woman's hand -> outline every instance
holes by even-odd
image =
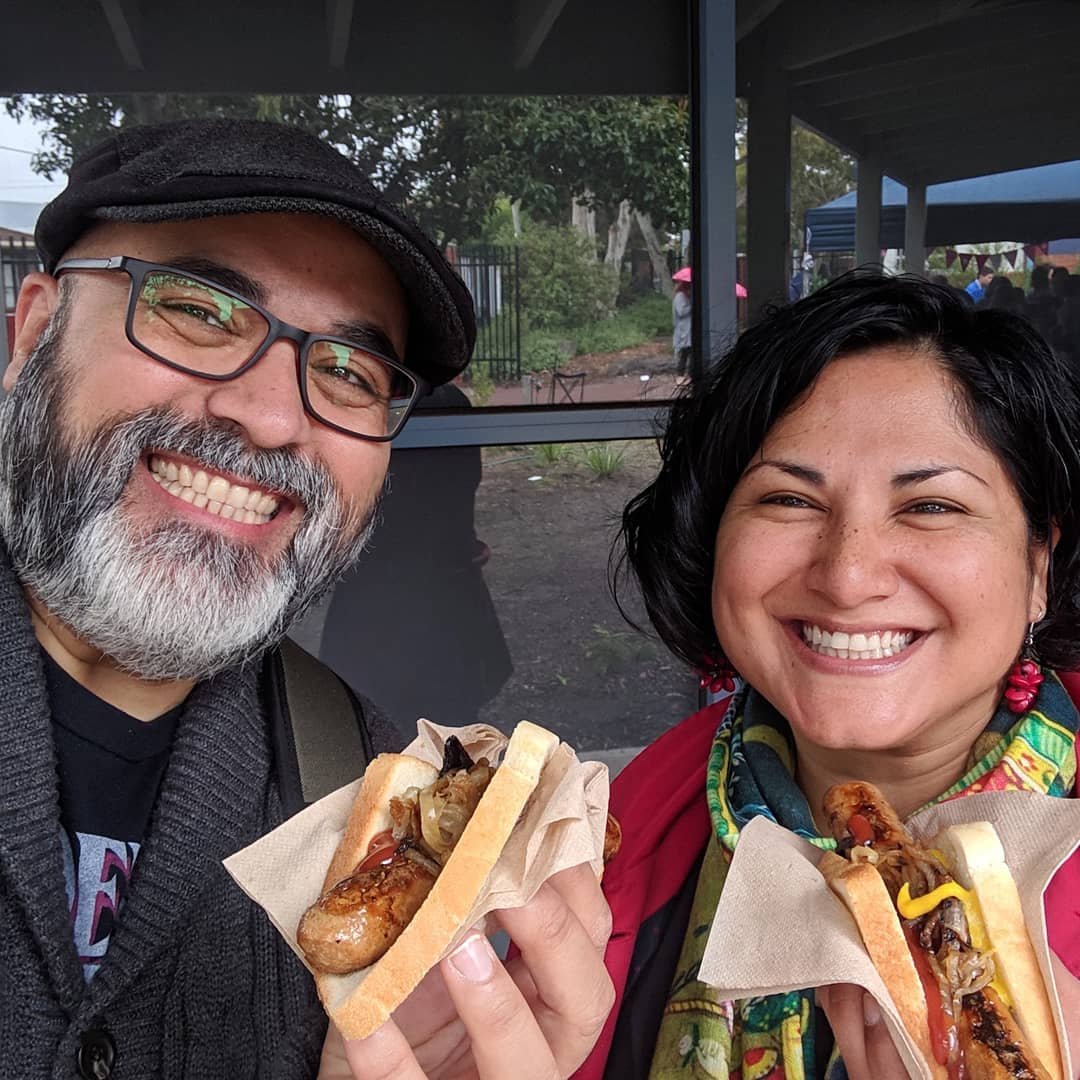
[[[848,984],[839,984],[817,988],[817,1002],[825,1012],[850,1080],[907,1080],[908,1073],[887,1029],[879,1007],[873,997],[861,987]]]
[[[816,989],[817,999],[828,1019],[851,1080],[906,1080],[908,1074],[883,1022],[879,1008],[873,998],[860,987],[851,985],[834,985]],[[1066,1025],[1065,1034],[1075,1060],[1080,1050],[1080,980],[1073,976],[1058,957],[1051,950],[1050,955],[1057,993]],[[1075,1077],[1080,1078],[1080,1065],[1074,1069]]]
[[[614,990],[602,960],[610,929],[610,913],[591,868],[584,864],[553,876],[526,907],[497,913],[500,922],[520,951],[520,956],[503,965],[484,937],[476,932],[429,974],[388,1023],[364,1040],[344,1040],[331,1024],[320,1064],[319,1080],[467,1080],[493,1080],[511,1075],[522,1080],[553,1080],[570,1076],[585,1059],[598,1038],[614,1000]]]

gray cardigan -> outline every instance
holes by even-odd
[[[56,769],[42,662],[22,595],[5,550],[0,545],[0,1076],[25,1080],[68,1080],[79,1075],[76,1062],[83,1033],[104,1027],[117,1045],[110,1080],[181,1080],[265,1078],[296,1080],[314,1076],[326,1024],[309,976],[262,913],[227,877],[220,860],[279,824],[283,817],[265,722],[258,665],[230,671],[196,687],[188,698],[147,836],[136,863],[130,891],[106,955],[93,981],[86,986],[73,942],[63,880]],[[390,728],[375,731],[376,751],[386,749]]]

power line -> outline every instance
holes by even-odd
[[[24,154],[31,156],[36,152],[34,151],[4,145],[0,145],[0,150],[4,150]]]

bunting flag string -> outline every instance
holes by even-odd
[[[981,276],[983,273],[990,256],[988,254],[978,253],[974,255],[976,263],[979,276]]]
[[[946,269],[950,269],[958,256],[956,249],[946,248],[945,257],[945,263]]]
[[[957,254],[959,259],[962,271],[966,271],[970,262],[973,257],[971,253],[965,252]]]
[[[1007,260],[1010,267],[1011,268],[1015,269],[1017,258],[1019,254],[1019,250],[1011,250],[1002,253],[1005,260]]]

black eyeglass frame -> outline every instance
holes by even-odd
[[[275,342],[284,339],[296,344],[296,368],[298,385],[305,412],[323,425],[349,436],[373,442],[389,442],[400,434],[420,398],[429,392],[430,386],[422,377],[406,368],[400,361],[366,345],[344,338],[308,331],[281,320],[255,301],[209,278],[166,264],[151,262],[128,256],[114,256],[106,258],[74,258],[61,261],[54,270],[54,277],[69,271],[121,271],[127,274],[131,282],[125,321],[125,334],[130,343],[151,358],[173,369],[199,378],[217,382],[232,381],[251,369]],[[162,272],[193,281],[237,299],[260,315],[267,323],[267,335],[250,358],[232,373],[218,375],[196,370],[164,357],[139,341],[134,331],[134,321],[138,298],[146,276],[154,272]],[[357,349],[377,359],[406,377],[415,388],[395,428],[386,435],[370,435],[351,430],[323,417],[312,405],[307,390],[305,374],[310,347],[321,340]]]

